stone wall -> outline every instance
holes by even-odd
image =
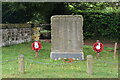
[[[3,46],[9,45],[16,44],[24,42],[28,42],[31,41],[31,36],[32,32],[31,29],[31,25],[29,24],[0,24],[1,28],[0,29],[0,33],[3,33],[1,34],[0,35],[0,39],[1,39],[0,43],[0,47]]]

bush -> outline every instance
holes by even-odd
[[[41,39],[51,39],[51,32],[43,32],[45,33],[41,33],[40,38]]]
[[[119,20],[120,16],[120,12],[108,12],[110,13],[104,12],[106,13],[100,12],[79,12],[78,14],[79,14],[83,15],[84,21],[83,23],[84,37],[86,39],[92,38],[96,39],[94,38],[100,39],[98,38],[113,39],[118,39],[116,40],[120,39],[120,26],[119,28],[120,22]]]

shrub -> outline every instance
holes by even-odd
[[[84,23],[83,28],[84,32],[84,36],[85,40],[87,38],[99,38],[114,39],[120,39],[120,29],[119,24],[120,26],[120,19],[119,21],[120,16],[120,12],[108,12],[110,13],[104,12],[106,13],[100,12],[79,12],[78,14],[84,15],[83,16],[84,20],[83,25]]]

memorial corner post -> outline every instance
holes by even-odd
[[[19,71],[20,73],[24,73],[25,71],[24,59],[24,55],[19,55],[18,58]]]
[[[93,74],[93,56],[92,55],[88,55],[87,58],[87,73],[91,75]]]
[[[65,58],[72,58],[82,60],[84,60],[83,47],[83,17],[80,15],[54,15],[56,16],[52,16],[51,19],[51,44],[52,42],[51,47],[51,52],[50,56],[52,59]]]

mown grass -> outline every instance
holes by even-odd
[[[96,61],[97,60],[94,60],[94,71],[93,75],[88,75],[86,72],[87,67],[86,64],[86,56],[89,55],[93,55],[94,59],[95,59],[96,59],[96,55],[94,51],[92,50],[92,46],[90,46],[84,45],[85,60],[83,61],[77,61],[77,63],[68,64],[64,65],[52,65],[40,64],[32,62],[31,62],[27,60],[26,59],[29,59],[37,61],[42,62],[53,64],[66,63],[61,60],[55,61],[51,59],[50,58],[50,51],[51,43],[43,42],[41,42],[43,46],[43,48],[39,51],[39,55],[38,58],[35,58],[35,53],[31,48],[31,42],[27,43],[28,42],[16,45],[9,46],[3,47],[2,48],[2,57],[3,61],[16,58],[19,56],[17,55],[23,54],[25,58],[25,73],[24,74],[20,74],[18,71],[18,62],[17,60],[9,62],[3,63],[2,64],[2,71],[3,78],[118,78],[118,65],[116,64],[108,64]],[[108,61],[106,62],[116,63],[118,62],[117,57],[114,61],[113,57],[113,48],[105,47],[105,48],[101,54],[99,58],[101,60]],[[108,51],[108,50],[112,50],[112,51]]]
[[[51,32],[48,30],[41,30],[40,32],[41,34]]]

